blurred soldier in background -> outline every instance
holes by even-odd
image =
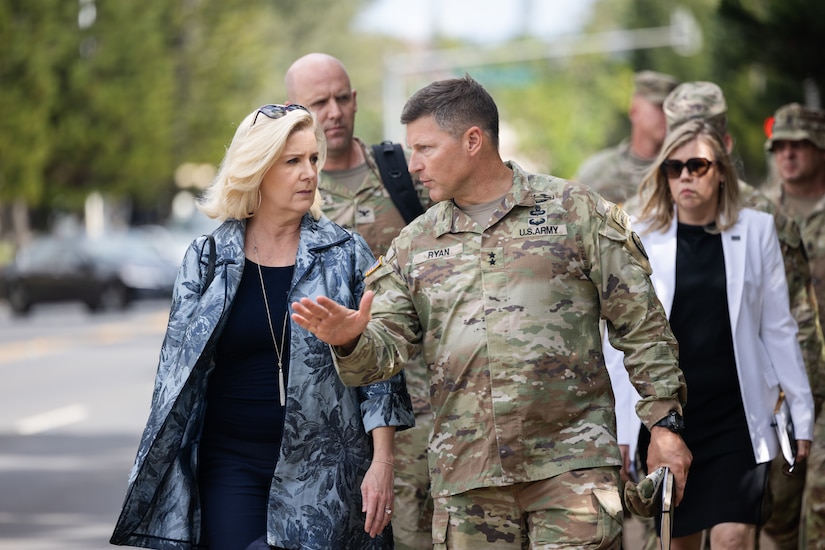
[[[678,82],[673,76],[652,71],[641,71],[634,76],[634,88],[629,109],[629,117],[631,125],[631,136],[616,146],[597,152],[583,163],[573,179],[590,186],[607,199],[620,205],[635,194],[647,170],[661,148],[666,132],[665,118],[662,109],[664,98],[677,86]]]
[[[327,144],[327,160],[319,176],[318,191],[321,196],[323,212],[327,217],[346,228],[354,230],[363,236],[376,258],[384,254],[392,240],[407,223],[404,219],[382,180],[373,150],[354,136],[355,114],[357,110],[356,91],[352,87],[348,73],[340,60],[324,53],[311,53],[296,60],[287,71],[285,80],[288,102],[304,105],[315,113],[325,132]],[[395,504],[392,523],[396,550],[432,549],[432,503],[427,462],[427,442],[432,421],[425,366],[406,369],[406,378],[416,417],[416,427],[395,434]],[[422,209],[430,205],[427,192],[416,179],[414,200],[418,200]],[[416,357],[411,360],[418,365],[422,358]]]
[[[795,221],[801,230],[802,238],[810,262],[820,319],[825,315],[825,111],[803,107],[795,102],[779,108],[775,113],[765,148],[773,155],[780,184],[771,191],[771,196]],[[814,392],[817,416],[813,445],[806,469],[804,464],[797,467],[789,481],[801,477],[805,485],[802,514],[801,537],[797,537],[795,520],[800,515],[793,516],[782,506],[790,506],[791,502],[776,502],[774,516],[788,521],[773,528],[774,517],[766,527],[783,550],[794,548],[797,538],[801,538],[799,549],[825,549],[825,415],[821,413],[822,394],[817,395],[817,389],[821,389],[825,375],[821,369],[815,373],[811,372],[811,385]],[[795,493],[793,505],[799,508]]]

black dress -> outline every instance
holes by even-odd
[[[240,284],[225,327],[217,342],[215,370],[210,375],[207,392],[207,405],[200,445],[198,473],[204,532],[211,550],[243,550],[250,543],[266,533],[266,514],[271,480],[278,457],[284,422],[284,408],[280,405],[276,354],[264,304],[258,266],[247,259]],[[287,325],[283,345],[281,341],[293,268],[290,267],[261,267],[271,312],[272,327],[279,346],[285,346],[282,352],[285,380],[288,367],[290,330]]]
[[[684,408],[685,429],[682,435],[693,456],[682,503],[675,511],[673,523],[673,537],[686,536],[724,522],[763,524],[763,498],[765,493],[769,463],[757,465],[754,458],[736,367],[726,291],[726,277],[721,235],[708,233],[702,226],[692,226],[679,223],[677,231],[676,284],[670,321],[673,332],[679,343],[679,360],[687,386],[687,402]],[[650,434],[644,428],[640,436],[640,449],[646,450]]]

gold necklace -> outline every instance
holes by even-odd
[[[280,406],[285,406],[285,388],[282,363],[282,357],[285,344],[285,333],[288,320],[288,307],[286,311],[285,310],[280,350],[276,340],[268,302],[262,271],[258,254],[258,249],[255,235],[253,232],[253,249],[256,259],[256,263],[258,271],[265,305],[265,310],[274,347],[277,357]]]

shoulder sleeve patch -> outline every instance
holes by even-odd
[[[649,260],[641,240],[637,234],[632,230],[629,216],[619,206],[612,206],[607,214],[606,221],[602,234],[606,237],[614,241],[621,243],[627,252],[646,272],[650,273],[650,267]]]

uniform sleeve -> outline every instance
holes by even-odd
[[[375,292],[375,299],[371,310],[373,317],[353,351],[348,355],[339,354],[340,350],[334,350],[334,359],[339,375],[345,384],[351,386],[360,386],[381,380],[386,380],[397,374],[417,354],[421,339],[420,322],[406,283],[402,276],[392,244],[385,257],[380,258],[367,274],[366,285]]]
[[[628,217],[619,207],[602,200],[596,209],[601,218],[596,237],[598,249],[591,277],[600,288],[602,316],[606,321],[609,344],[624,355],[624,365],[629,375],[629,380],[642,398],[636,406],[637,415],[648,428],[673,410],[680,412],[687,396],[683,375],[678,366],[678,346],[650,278],[650,266],[641,240],[631,229]]]
[[[786,395],[791,411],[797,438],[812,440],[814,419],[812,394],[797,338],[797,325],[790,312],[784,264],[774,226],[768,223],[760,234],[765,278],[763,282],[761,322],[759,333],[780,384]]]
[[[798,226],[780,211],[776,210],[773,214],[783,260],[788,290],[791,313],[798,326],[798,339],[811,387],[816,411],[820,410],[825,399],[825,348],[820,320],[817,315],[818,307],[813,288],[810,268]]]
[[[629,445],[631,453],[631,457],[634,456],[640,428],[640,422],[635,410],[635,405],[641,398],[631,383],[627,372],[624,366],[624,358],[623,354],[611,346],[606,336],[603,343],[603,350],[605,361],[610,377],[615,400],[615,405],[617,429],[617,442],[621,445]]]
[[[391,426],[401,430],[413,427],[415,423],[411,400],[407,390],[406,382],[403,371],[395,374],[388,379],[357,388],[361,402],[361,411],[365,430],[369,432],[378,427]],[[374,263],[372,254],[365,241],[359,235],[354,235],[355,244],[354,261],[354,293],[357,303],[364,293],[364,275]]]

